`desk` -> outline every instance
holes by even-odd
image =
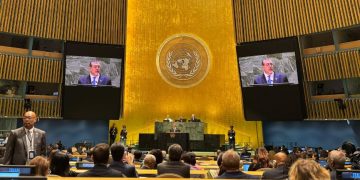
[[[169,146],[173,144],[177,144],[181,145],[181,146],[184,151],[188,151],[189,147],[189,134],[187,133],[160,133],[158,138],[157,139],[157,144],[159,149],[163,150],[167,150]]]
[[[174,122],[179,130],[182,132],[180,133],[189,133],[189,140],[194,141],[203,141],[204,139],[204,133],[206,133],[207,128],[207,124],[203,122]],[[155,122],[155,139],[159,137],[160,133],[168,133],[171,128],[173,123],[171,122]]]
[[[137,173],[138,171],[139,176],[144,175],[157,175],[157,170],[155,169],[136,169]],[[190,170],[190,174],[193,175],[201,175],[206,178],[207,178],[207,176],[208,170]],[[80,169],[72,168],[69,170],[71,170],[78,173],[82,173],[87,171],[87,169]]]
[[[137,169],[137,171],[139,175],[139,176],[144,175],[157,175],[157,170],[155,169]],[[208,170],[190,170],[190,175],[201,175],[206,178],[207,178],[207,176]]]

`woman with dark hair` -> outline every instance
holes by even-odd
[[[189,164],[192,171],[193,170],[201,170],[203,169],[196,164],[196,155],[192,152],[186,152],[188,153],[184,153],[181,157],[181,160],[185,161],[183,162]]]
[[[54,154],[50,160],[50,169],[52,174],[58,175],[64,177],[76,177],[78,173],[75,172],[70,170],[70,166],[69,161],[70,160],[69,156],[63,153],[59,152],[58,152]]]
[[[148,153],[154,155],[156,159],[156,163],[155,168],[157,168],[157,165],[163,162],[163,158],[162,151],[159,149],[154,149],[152,150]]]

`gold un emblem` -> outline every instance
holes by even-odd
[[[192,87],[198,84],[205,78],[208,73],[210,66],[211,59],[210,54],[208,48],[204,42],[199,38],[193,35],[185,34],[176,34],[166,39],[161,45],[157,53],[156,63],[158,71],[162,78],[169,84],[176,87],[181,88],[187,88]]]

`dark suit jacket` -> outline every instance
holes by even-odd
[[[284,165],[279,165],[278,167],[273,169],[267,170],[263,173],[263,179],[287,179],[288,177],[288,173],[289,169]]]
[[[273,83],[284,83],[288,82],[287,76],[285,74],[281,73],[275,73],[274,71],[274,78]],[[256,76],[255,81],[254,79],[254,84],[267,84],[267,79],[264,74],[263,74]]]
[[[99,78],[97,86],[98,85],[111,85],[111,79],[105,75],[100,75]],[[92,81],[90,77],[90,75],[85,75],[87,76],[81,76],[78,81],[78,84],[86,84],[90,85],[92,84],[91,81]]]
[[[215,178],[218,179],[261,179],[259,178],[258,177],[243,173],[242,171],[237,171],[239,172],[225,172],[221,175]]]
[[[177,174],[185,178],[190,178],[190,166],[183,163],[179,161],[169,161],[165,162],[158,164],[157,168],[158,174],[159,175],[167,173],[172,173]]]
[[[79,174],[78,177],[124,177],[123,173],[122,173],[119,171],[118,171],[106,166],[105,164],[95,164],[95,166],[91,169],[85,172]]]
[[[8,141],[6,145],[6,149],[4,159],[4,164],[13,165],[25,165],[28,157],[28,149],[26,139],[26,132],[24,127],[22,127],[11,131]],[[34,136],[34,144],[35,156],[41,156],[39,155],[45,156],[46,154],[46,142],[45,131],[39,130],[41,129],[34,128],[33,134]]]
[[[129,165],[122,162],[113,161],[110,165],[109,167],[113,169],[117,170],[121,172],[127,177],[138,177],[137,171],[136,170],[134,166]]]

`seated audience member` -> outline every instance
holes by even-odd
[[[200,122],[200,119],[196,118],[194,113],[193,115],[192,113],[190,120],[189,118],[189,122]]]
[[[331,178],[332,180],[341,179],[341,177],[338,178],[336,174],[336,169],[345,169],[345,164],[346,156],[344,152],[336,150],[334,150],[329,153],[327,161],[328,162],[328,166],[331,172],[330,173]]]
[[[294,153],[290,153],[288,156],[286,163],[286,165],[289,169],[300,157],[300,154]]]
[[[161,150],[159,149],[154,149],[150,151],[149,154],[151,154],[155,156],[156,160],[156,164],[155,169],[157,166],[157,165],[163,162],[163,155]]]
[[[260,179],[256,177],[251,175],[246,174],[241,171],[240,170],[240,157],[237,152],[236,152],[232,150],[227,150],[222,156],[222,161],[221,165],[223,169],[224,167],[225,172],[221,175],[216,178],[219,179]]]
[[[163,161],[167,161],[168,159],[167,154],[165,150],[160,151],[162,152]]]
[[[92,156],[95,166],[91,169],[78,175],[78,177],[124,177],[124,175],[119,171],[113,169],[107,166],[107,165],[109,158],[109,145],[104,143],[100,143],[95,146],[93,150],[93,154]]]
[[[178,144],[173,144],[168,148],[169,160],[169,161],[158,164],[157,168],[158,174],[159,175],[167,173],[172,173],[177,174],[185,178],[190,178],[190,166],[185,164],[184,163],[180,161],[182,153],[182,147]]]
[[[5,154],[5,148],[4,147],[0,147],[0,164],[3,164],[3,158]]]
[[[328,171],[324,168],[319,165],[318,163],[313,160],[309,159],[298,159],[291,167],[289,173],[289,179],[292,180],[330,180],[330,176]]]
[[[360,168],[360,151],[355,151],[350,158],[351,166],[352,164],[351,168],[354,169],[359,170]]]
[[[328,157],[328,151],[326,150],[320,150],[319,153],[320,154],[319,159],[327,159]]]
[[[142,165],[141,169],[155,169],[156,164],[156,160],[155,156],[151,154],[147,154],[144,159],[143,161],[143,165]]]
[[[87,151],[86,156],[85,160],[84,158],[83,161],[84,162],[93,162],[92,157],[93,149],[95,148],[91,148],[91,149]]]
[[[343,143],[341,147],[342,150],[346,153],[346,157],[350,158],[352,154],[356,151],[356,148],[354,144],[350,142],[347,141]]]
[[[192,152],[186,152],[188,153],[184,153],[181,158],[182,161],[183,159],[184,163],[185,163],[189,165],[190,165],[190,169],[193,170],[202,170],[202,168],[196,164],[196,155]]]
[[[134,164],[140,165],[142,162],[142,158],[141,160],[142,156],[142,152],[138,150],[137,149],[134,153]]]
[[[274,160],[276,161],[274,169],[266,170],[263,174],[263,179],[284,179],[288,178],[288,174],[289,168],[286,166],[287,156],[284,152],[279,152],[274,155]]]
[[[123,162],[123,157],[128,155],[123,153],[125,152],[125,148],[121,143],[117,142],[111,145],[111,152],[113,160],[109,167],[119,171],[123,173],[126,177],[138,177],[138,175],[134,166],[127,164]]]
[[[51,174],[58,175],[64,177],[75,177],[79,174],[75,172],[70,170],[70,166],[69,162],[70,160],[69,156],[64,153],[60,152],[57,152],[51,157],[50,162],[50,166]]]
[[[217,160],[217,164],[219,168],[218,176],[222,175],[225,171],[221,164],[222,164],[222,159],[223,153],[222,152],[218,155]]]
[[[74,146],[72,147],[71,148],[72,155],[80,155],[80,153],[79,153],[77,148]]]
[[[260,147],[257,151],[256,155],[255,156],[252,164],[250,165],[249,170],[250,171],[255,171],[262,168],[271,168],[271,167],[268,156],[268,152],[264,147]]]
[[[44,157],[40,156],[37,156],[29,162],[29,165],[33,165],[37,166],[35,168],[35,176],[47,176],[49,173],[49,164],[48,160]]]

